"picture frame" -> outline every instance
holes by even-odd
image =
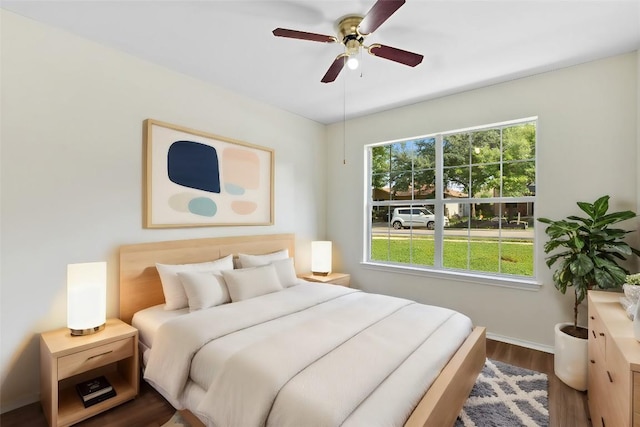
[[[143,139],[145,158],[144,171],[144,210],[143,227],[148,228],[168,228],[222,226],[274,225],[274,150],[256,145],[185,127],[147,118],[143,124]]]

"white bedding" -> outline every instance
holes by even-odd
[[[468,317],[447,309],[419,304],[403,299],[364,293],[345,287],[306,283],[262,296],[195,312],[159,322],[144,377],[177,408],[188,408],[211,426],[285,426],[316,425],[321,426],[402,425],[437,375],[471,331],[472,325]]]
[[[139,342],[148,348],[151,348],[153,344],[153,340],[160,326],[167,321],[172,319],[189,313],[189,309],[185,308],[176,310],[165,310],[165,304],[160,304],[145,309],[135,313],[132,319],[132,326],[138,330],[139,336]]]

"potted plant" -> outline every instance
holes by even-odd
[[[544,247],[545,254],[553,253],[546,258],[546,265],[551,268],[557,261],[561,263],[553,275],[555,286],[564,295],[569,287],[574,287],[574,298],[573,323],[557,324],[555,330],[555,344],[554,355],[556,376],[568,385],[579,390],[586,390],[587,354],[587,329],[578,325],[578,308],[590,289],[608,289],[622,287],[629,272],[617,263],[632,255],[640,256],[640,251],[632,247],[623,240],[629,231],[610,226],[635,217],[635,213],[631,211],[608,213],[610,196],[606,195],[592,203],[578,202],[578,207],[588,216],[584,217],[569,216],[565,219],[555,221],[540,217],[538,221],[548,225],[545,231],[549,238]]]

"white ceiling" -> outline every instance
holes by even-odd
[[[608,56],[640,49],[640,0],[605,1],[573,0],[496,1],[478,0],[409,0],[377,30],[365,40],[367,45],[375,42],[423,54],[423,61],[416,69],[362,53],[362,67],[358,71],[343,70],[334,83],[325,84],[320,81],[330,64],[343,49],[342,45],[273,37],[271,31],[277,27],[333,35],[335,20],[347,14],[366,14],[376,0],[301,0],[279,1],[264,0],[154,1],[3,1],[1,7],[32,19],[64,29],[100,43],[322,123],[330,123],[362,115]]]

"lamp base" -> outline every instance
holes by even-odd
[[[72,337],[73,336],[81,336],[90,335],[98,332],[104,329],[105,327],[105,323],[102,323],[104,324],[95,327],[84,329],[75,329],[69,328]]]
[[[329,272],[313,272],[312,270],[312,274],[316,276],[327,276],[331,273]]]

